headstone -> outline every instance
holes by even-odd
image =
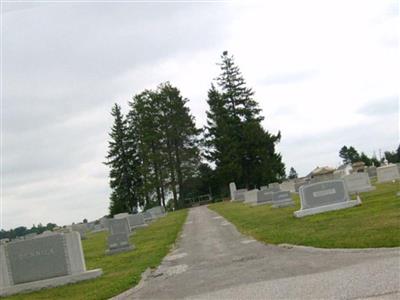
[[[235,201],[244,201],[245,199],[244,195],[245,193],[246,191],[247,193],[247,189],[238,189],[237,191],[236,189],[235,196]]]
[[[112,217],[115,219],[123,219],[128,217],[129,215],[129,213],[118,213],[120,214],[116,214]]]
[[[296,192],[295,191],[295,182],[292,180],[287,180],[289,181],[285,181],[280,184],[280,190],[283,191],[288,191],[292,193]]]
[[[277,182],[273,183],[270,183],[268,186],[268,191],[276,192],[280,191],[280,184]]]
[[[254,189],[252,190],[246,191],[244,194],[244,202],[247,203],[257,203],[258,195],[259,190],[258,189]]]
[[[257,190],[257,194],[255,200],[249,202],[253,205],[257,205],[270,204],[272,203],[273,192],[266,190]]]
[[[371,178],[373,177],[377,177],[377,170],[376,166],[369,166],[367,169],[368,176]]]
[[[129,235],[131,231],[129,225],[128,221],[125,217],[124,219],[110,219],[109,222],[109,230],[111,235],[122,233]]]
[[[39,236],[33,239],[16,241],[0,245],[0,296],[4,296],[26,291],[36,290],[47,287],[52,287],[94,278],[102,275],[102,270],[98,269],[87,271],[85,264],[80,238],[78,232],[72,232],[67,234],[57,233],[51,235]]]
[[[152,215],[147,211],[143,211],[145,212],[140,213],[143,217],[145,222],[148,223],[152,221],[153,219]]]
[[[235,201],[235,195],[236,189],[237,191],[236,184],[233,182],[229,183],[230,194],[231,200],[231,201]]]
[[[107,229],[109,226],[109,221],[110,219],[106,217],[102,217],[99,221],[99,222],[102,226],[102,227]]]
[[[164,216],[165,212],[165,209],[164,208],[160,206],[157,206],[147,210],[152,216],[153,219],[156,218]]]
[[[85,224],[72,224],[71,227],[72,231],[77,231],[80,235],[81,239],[86,239],[86,236],[87,228]]]
[[[86,223],[86,226],[89,231],[95,230],[94,229],[95,225],[96,225],[94,221]]]
[[[129,239],[128,234],[122,233],[115,233],[117,234],[113,234],[109,235],[108,240],[108,250],[106,250],[106,254],[110,255],[122,252],[128,251],[134,249],[134,247],[129,243]]]
[[[133,215],[129,215],[128,218],[129,225],[131,229],[142,227],[148,226],[147,225],[145,222],[145,220],[142,214],[135,214]]]
[[[333,173],[333,179],[342,179],[344,175],[345,176],[346,175],[346,171],[343,169],[338,169],[340,170],[335,170]]]
[[[346,186],[349,193],[353,193],[366,192],[371,191],[376,189],[375,187],[371,185],[369,177],[367,173],[353,173],[343,177]]]
[[[334,180],[334,172],[326,174],[324,174],[315,176],[310,179],[310,183],[316,183],[326,181]]]
[[[93,229],[92,232],[92,233],[96,233],[108,230],[105,228],[100,224],[95,224]]]
[[[278,208],[279,207],[293,206],[294,204],[294,203],[291,197],[291,193],[288,191],[278,191],[280,192],[276,192],[272,193],[272,207]]]
[[[343,209],[362,204],[358,196],[356,200],[350,200],[350,198],[347,189],[343,180],[333,180],[331,181],[327,181],[305,185],[301,186],[299,191],[301,203],[301,208],[299,211],[295,211],[294,214],[297,218],[329,211]]]
[[[280,191],[280,184],[276,182],[274,183],[270,183],[270,184],[266,186],[262,186],[261,185],[260,190],[270,192],[275,192]]]
[[[395,180],[399,180],[400,178],[400,174],[398,166],[395,164],[390,164],[390,165],[379,167],[377,169],[377,179],[379,183],[388,182]]]

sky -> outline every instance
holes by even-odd
[[[339,166],[338,151],[344,145],[351,145],[368,155],[398,148],[399,140],[399,12],[397,1],[284,1],[211,1],[205,2],[169,1],[147,2],[67,1],[3,2],[1,9],[1,130],[1,194],[0,227],[4,229],[50,222],[63,225],[88,219],[93,220],[107,214],[109,201],[108,167],[103,164],[107,152],[108,134],[113,121],[110,115],[111,106],[116,102],[127,112],[127,103],[135,94],[168,80],[180,89],[195,117],[197,126],[201,127],[206,123],[207,93],[212,81],[220,73],[217,64],[224,49],[233,55],[249,87],[253,88],[264,117],[263,126],[272,133],[281,132],[282,138],[277,148],[282,155],[287,171],[293,166],[301,176],[318,166]]]

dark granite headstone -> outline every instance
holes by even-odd
[[[348,201],[349,197],[344,184],[343,180],[333,180],[331,181],[327,181],[306,185],[302,186],[300,190],[301,199],[302,203],[302,209],[313,208]]]

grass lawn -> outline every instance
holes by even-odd
[[[298,219],[293,216],[294,211],[300,209],[299,195],[293,195],[296,204],[294,207],[282,208],[273,208],[269,205],[255,206],[239,203],[224,202],[212,204],[208,207],[217,212],[236,226],[238,230],[245,234],[253,236],[257,240],[272,244],[278,244],[285,243],[326,248],[358,248],[381,247],[391,247],[400,246],[400,197],[395,195],[400,189],[400,184],[398,182],[381,184],[371,183],[377,187],[375,191],[359,194],[363,202],[361,206],[309,216]]]
[[[95,279],[50,289],[41,290],[36,292],[11,296],[5,299],[97,299],[107,299],[120,293],[136,285],[141,280],[141,275],[148,267],[153,268],[157,267],[173,245],[185,221],[187,214],[187,209],[170,213],[165,217],[159,219],[146,228],[138,229],[134,235],[129,238],[136,248],[131,251],[110,256],[105,255],[107,233],[103,232],[93,234],[89,234],[87,239],[83,241],[83,250],[85,255],[87,270],[99,268],[103,269],[103,275]]]

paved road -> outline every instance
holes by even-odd
[[[191,209],[177,248],[168,255],[158,269],[147,277],[139,286],[115,298],[120,299],[265,299],[360,299],[368,298],[375,299],[400,299],[400,254],[398,249],[364,250],[357,251],[341,250],[324,250],[305,248],[287,248],[263,244],[239,233],[233,225],[214,212],[203,206]]]

